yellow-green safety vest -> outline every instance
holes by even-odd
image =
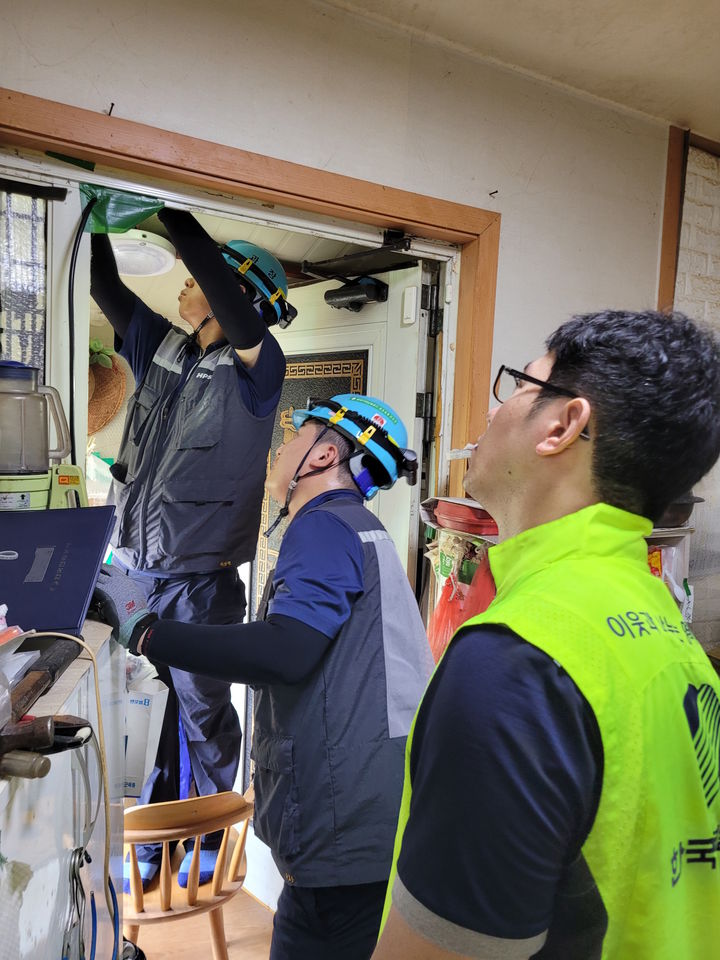
[[[604,759],[602,788],[596,817],[582,850],[609,917],[601,960],[701,960],[720,955],[720,682],[700,645],[684,622],[666,586],[648,571],[646,540],[652,528],[649,520],[604,504],[597,504],[522,533],[490,549],[489,558],[498,593],[488,610],[463,625],[502,624],[550,656],[569,674],[593,710],[601,736]],[[392,887],[411,800],[410,758],[415,721],[406,748],[405,780],[383,926],[389,911]]]

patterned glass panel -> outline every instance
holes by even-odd
[[[17,194],[0,192],[0,357],[21,362],[39,369],[43,380],[45,357],[46,279],[46,201]]]
[[[293,437],[292,415],[295,410],[307,407],[310,397],[321,398],[349,392],[365,393],[367,384],[368,350],[351,352],[329,353],[289,356],[283,389],[277,412],[272,441],[268,457],[268,472],[278,448]],[[251,602],[251,613],[254,617],[264,589],[268,574],[275,564],[279,547],[287,522],[281,524],[267,539],[262,532],[269,527],[277,514],[279,506],[273,503],[265,491],[263,503],[257,553],[253,569],[253,588]]]

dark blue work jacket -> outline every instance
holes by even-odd
[[[110,498],[116,505],[118,517],[113,538],[113,551],[123,565],[160,576],[208,573],[251,561],[255,554],[274,412],[258,418],[247,410],[238,386],[233,348],[227,344],[198,357],[188,372],[184,370],[188,336],[173,326],[163,340],[130,402]]]
[[[255,832],[271,849],[275,862],[287,882],[310,887],[376,882],[388,879],[403,782],[405,740],[433,665],[426,634],[414,596],[392,540],[380,521],[356,499],[329,500],[303,513],[306,517],[323,510],[333,513],[354,530],[363,548],[363,591],[318,668],[303,682],[291,685],[277,684],[255,687],[253,758],[255,762]]]

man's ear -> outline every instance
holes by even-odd
[[[591,406],[588,400],[582,397],[568,399],[559,409],[555,417],[549,420],[546,435],[536,446],[536,453],[540,456],[551,456],[562,452],[576,441],[589,422],[591,411]]]
[[[308,463],[314,467],[325,467],[332,463],[334,460],[339,458],[339,451],[337,445],[330,441],[322,441],[314,446],[308,458]]]

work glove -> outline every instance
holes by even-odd
[[[94,601],[103,620],[113,628],[113,637],[132,654],[137,655],[137,644],[142,634],[158,617],[147,609],[145,596],[135,582],[116,567],[103,563],[94,592]]]

